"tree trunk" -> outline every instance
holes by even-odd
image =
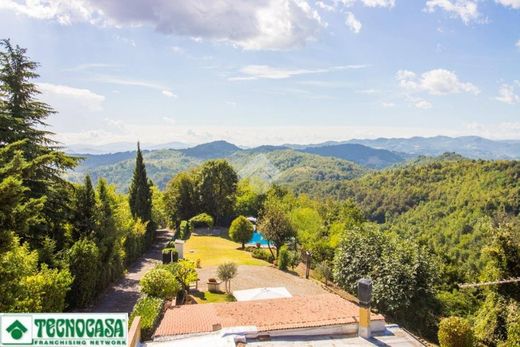
[[[270,242],[268,239],[267,242],[268,248],[270,252],[274,259],[274,257],[275,257],[273,252],[270,246]]]
[[[242,249],[245,249],[245,244],[246,243],[242,242]]]

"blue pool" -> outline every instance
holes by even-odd
[[[255,230],[251,239],[248,243],[248,244],[252,244],[255,245],[259,242],[261,246],[267,246],[268,242],[266,239],[264,239],[261,233]]]

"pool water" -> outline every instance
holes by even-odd
[[[267,246],[268,245],[268,241],[265,239],[264,239],[262,234],[258,231],[254,231],[251,240],[247,243],[256,245],[258,243],[263,246]]]

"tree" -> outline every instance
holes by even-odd
[[[470,324],[466,319],[458,317],[449,317],[441,320],[439,327],[438,336],[439,342],[441,347],[472,347],[474,344],[474,339],[472,330]]]
[[[96,228],[96,223],[97,219],[96,212],[97,211],[96,204],[96,197],[89,174],[84,178],[84,185],[77,187],[75,197],[74,215],[72,223],[73,225],[73,230],[72,234],[73,240],[77,241],[84,236],[94,236]]]
[[[249,242],[253,236],[254,228],[253,224],[244,216],[239,216],[233,220],[229,229],[229,234],[230,238],[234,241],[242,244],[243,250],[245,247],[245,243]]]
[[[224,160],[210,160],[202,165],[202,167],[197,171],[196,186],[196,190],[199,201],[201,212],[206,212],[214,217],[216,225],[222,225],[230,220],[232,216],[235,204],[236,196],[236,191],[238,179],[237,174],[228,162]]]
[[[218,266],[217,271],[217,276],[220,280],[225,282],[225,289],[227,293],[230,293],[231,289],[230,281],[236,276],[237,272],[237,267],[235,263],[231,262],[227,262]]]
[[[69,266],[71,272],[74,278],[68,300],[74,308],[81,308],[85,307],[92,302],[97,293],[96,289],[97,285],[97,277],[100,265],[99,249],[93,241],[85,238],[82,238],[73,245],[67,253]]]
[[[54,134],[44,129],[45,120],[55,112],[50,106],[36,99],[40,91],[32,80],[39,77],[36,71],[39,64],[29,59],[25,49],[12,45],[9,40],[1,40],[0,45],[0,149],[16,143],[16,150],[30,168],[22,178],[22,185],[26,190],[24,194],[27,198],[41,199],[43,203],[39,222],[31,224],[24,234],[20,234],[22,241],[30,241],[36,248],[46,235],[57,239],[59,247],[63,246],[63,227],[70,211],[70,203],[67,190],[70,186],[62,179],[62,174],[65,170],[73,168],[77,164],[78,158],[71,157],[60,151],[55,142],[49,138]]]
[[[177,227],[181,220],[188,220],[198,213],[197,201],[198,199],[195,193],[195,187],[194,174],[189,172],[182,172],[173,177],[167,185],[164,196],[166,212],[170,226],[173,228]]]
[[[159,298],[164,299],[171,299],[176,296],[180,289],[179,283],[176,279],[172,273],[164,269],[158,268],[154,268],[146,273],[140,281],[141,291],[146,294],[150,296]]]
[[[131,212],[133,217],[141,219],[144,222],[148,222],[146,240],[149,245],[153,238],[154,227],[152,220],[152,195],[149,181],[148,180],[145,166],[139,143],[137,145],[136,163],[129,191],[129,203]]]
[[[275,204],[268,204],[265,207],[258,226],[258,230],[260,230],[268,241],[269,250],[273,253],[270,247],[270,242],[273,242],[276,248],[276,257],[278,258],[280,248],[292,237],[296,235],[295,231],[286,214],[280,207]]]

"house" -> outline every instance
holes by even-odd
[[[153,337],[153,341],[145,344],[149,347],[189,346],[282,346],[286,345],[327,346],[330,341],[335,340],[334,344],[340,346],[373,345],[377,342],[392,346],[422,346],[419,342],[396,326],[386,326],[384,316],[377,314],[370,314],[370,330],[374,337],[365,339],[358,336],[360,317],[360,307],[333,294],[318,295],[224,303],[176,306],[167,310]],[[392,340],[396,344],[389,344]]]

